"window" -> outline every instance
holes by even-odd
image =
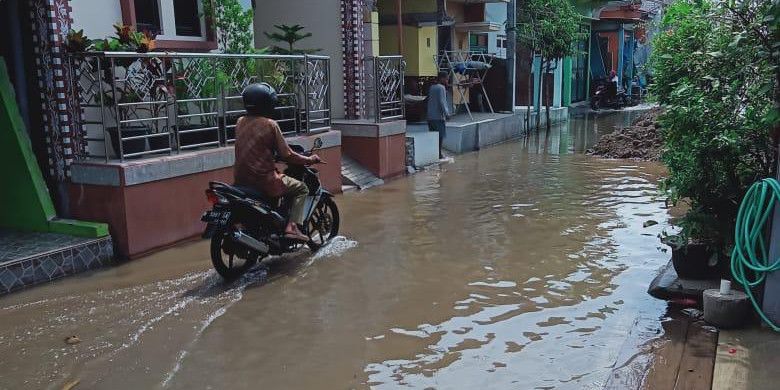
[[[201,23],[198,0],[174,0],[174,10],[176,35],[183,36],[202,36]]]
[[[206,25],[203,17],[202,6],[203,0],[122,0],[125,24],[135,25],[137,30],[149,32],[155,36],[159,44],[162,40],[164,48],[169,48],[164,42],[168,41],[179,42],[190,42],[186,45],[180,45],[180,48],[197,48],[195,42],[207,42]]]
[[[136,21],[136,31],[147,32],[153,35],[157,35],[162,32],[160,20],[160,14],[158,0],[135,0],[134,5]]]

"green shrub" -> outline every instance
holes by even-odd
[[[685,238],[714,242],[720,246],[729,246],[738,207],[749,186],[757,180],[771,175],[773,171],[773,153],[770,132],[777,115],[773,108],[774,68],[759,34],[754,34],[752,28],[760,25],[769,8],[757,1],[741,3],[752,7],[752,16],[745,17],[723,3],[678,0],[667,9],[662,25],[663,31],[656,36],[651,64],[655,77],[651,91],[666,110],[659,119],[665,142],[662,159],[670,173],[664,183],[673,203],[682,200],[689,203],[690,210],[681,223]]]

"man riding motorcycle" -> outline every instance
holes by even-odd
[[[234,179],[236,185],[253,189],[270,199],[285,197],[289,199],[290,213],[285,232],[287,238],[306,242],[310,239],[300,231],[300,227],[304,222],[304,203],[309,190],[303,182],[280,173],[276,166],[276,156],[291,164],[310,165],[323,161],[316,154],[309,157],[294,152],[287,143],[277,122],[273,119],[278,101],[277,92],[268,83],[256,83],[248,86],[242,92],[243,103],[247,114],[238,120],[236,130]]]

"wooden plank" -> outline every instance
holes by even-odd
[[[718,335],[716,331],[708,330],[712,328],[705,328],[704,322],[693,322],[689,327],[685,345],[675,387],[676,390],[698,390],[711,388],[715,361]]]
[[[712,389],[717,390],[725,389],[732,390],[766,390],[778,388],[777,377],[777,367],[780,367],[780,337],[769,329],[752,328],[752,329],[720,331],[713,377]]]
[[[646,378],[642,387],[644,389],[673,389],[675,385],[679,371],[690,323],[689,318],[672,318],[661,323],[664,330],[664,335],[661,339],[656,341],[658,346],[654,357]]]

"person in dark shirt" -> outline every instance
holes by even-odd
[[[243,90],[242,95],[247,115],[239,119],[236,130],[234,178],[237,185],[253,188],[268,198],[289,197],[291,201],[290,216],[285,231],[286,237],[302,241],[309,241],[309,238],[302,233],[299,227],[304,223],[304,203],[309,191],[305,183],[282,174],[277,170],[275,156],[279,156],[282,160],[292,164],[310,165],[322,162],[318,155],[308,157],[294,152],[287,143],[277,122],[273,118],[278,100],[275,90],[267,83],[249,85]]]

